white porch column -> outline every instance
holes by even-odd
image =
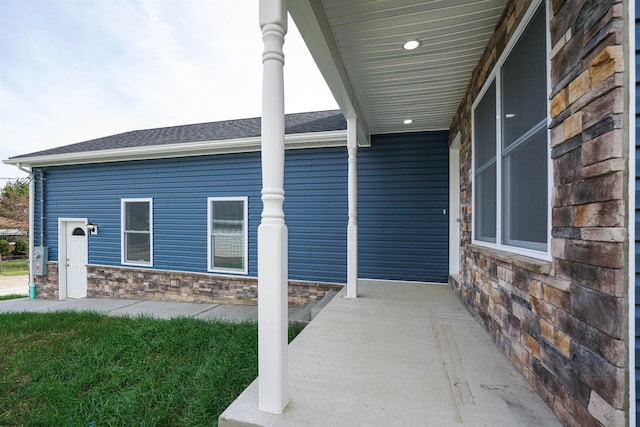
[[[263,207],[261,224],[258,229],[258,297],[259,363],[259,410],[280,414],[288,404],[287,378],[288,372],[287,343],[287,332],[288,236],[283,210],[284,194],[284,83],[283,76],[284,56],[282,48],[287,27],[287,9],[286,0],[259,0],[259,18],[264,46],[263,57],[262,126],[261,148],[262,152],[262,197]]]
[[[347,138],[348,160],[348,215],[347,238],[347,298],[357,298],[358,260],[358,237],[357,214],[357,119],[351,118],[347,120]]]

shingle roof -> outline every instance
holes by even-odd
[[[255,137],[260,136],[261,124],[260,117],[244,119],[231,120],[140,130],[132,131],[90,140],[60,147],[12,157],[11,159],[17,159],[27,157],[86,152],[114,149],[119,149],[202,141],[222,140]],[[285,134],[292,134],[346,130],[346,122],[340,110],[325,111],[289,114],[285,118]]]

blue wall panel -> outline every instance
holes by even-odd
[[[154,268],[165,270],[207,272],[207,197],[247,196],[249,201],[249,276],[257,276],[257,230],[262,209],[260,159],[259,152],[223,155],[45,168],[46,245],[50,247],[50,260],[58,260],[58,218],[85,218],[99,226],[98,236],[89,236],[89,264],[121,266],[120,210],[122,198],[153,198]],[[448,221],[442,210],[448,207],[447,132],[374,137],[372,147],[359,150],[359,191],[360,277],[447,282]],[[347,154],[345,148],[286,151],[285,184],[285,212],[289,235],[289,279],[342,283],[346,282],[346,228],[348,219],[347,180]],[[39,245],[40,181],[37,181],[35,239]]]
[[[298,150],[287,151],[285,170],[285,213],[289,236],[289,278],[301,280],[314,280],[341,283],[346,282],[346,229],[348,218],[347,191],[347,156],[345,148],[328,149]]]
[[[89,263],[96,265],[120,265],[120,211],[122,198],[153,198],[154,254],[154,268],[167,270],[207,272],[207,197],[234,196],[249,196],[249,276],[257,276],[257,232],[262,208],[261,195],[260,153],[243,153],[226,155],[45,168],[46,245],[50,247],[50,259],[56,261],[58,257],[58,218],[67,217],[86,218],[99,226],[98,236],[89,236]],[[289,230],[290,254],[289,278],[299,280],[318,280],[341,283],[346,280],[346,151],[343,147],[329,149],[288,151],[286,156],[285,205]],[[36,198],[36,245],[39,245],[39,196],[40,186],[38,182]]]
[[[359,150],[358,159],[359,190],[358,198],[359,262],[359,276],[366,278],[442,282],[447,282],[448,268],[448,132],[440,132],[397,134],[372,137],[372,148]]]
[[[120,265],[120,211],[122,198],[154,198],[154,267],[162,269],[194,271],[207,271],[207,196],[250,196],[249,206],[251,210],[257,202],[255,184],[242,179],[232,180],[253,174],[250,155],[242,154],[215,164],[203,157],[184,160],[158,160],[46,168],[47,245],[51,247],[51,259],[57,259],[57,217],[85,217],[99,226],[99,235],[89,237],[89,262],[93,264]],[[250,227],[258,227],[250,216]]]

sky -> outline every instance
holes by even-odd
[[[261,53],[263,48],[258,20],[258,0],[0,0],[0,161],[14,156],[132,130],[260,116],[262,77]],[[291,18],[285,44],[285,111],[289,113],[335,109],[337,105],[308,52],[293,22]],[[14,166],[0,164],[0,186],[8,179],[27,176]]]

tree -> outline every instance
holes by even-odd
[[[15,243],[13,254],[19,256],[24,255],[28,255],[29,247],[28,248],[28,243],[27,241],[18,239]]]
[[[6,240],[0,240],[0,255],[3,256],[9,256],[11,253],[11,244]]]
[[[2,189],[0,195],[0,216],[18,224],[23,228],[28,227],[29,207],[29,187],[28,182],[21,180],[17,180],[14,182],[8,181]]]

